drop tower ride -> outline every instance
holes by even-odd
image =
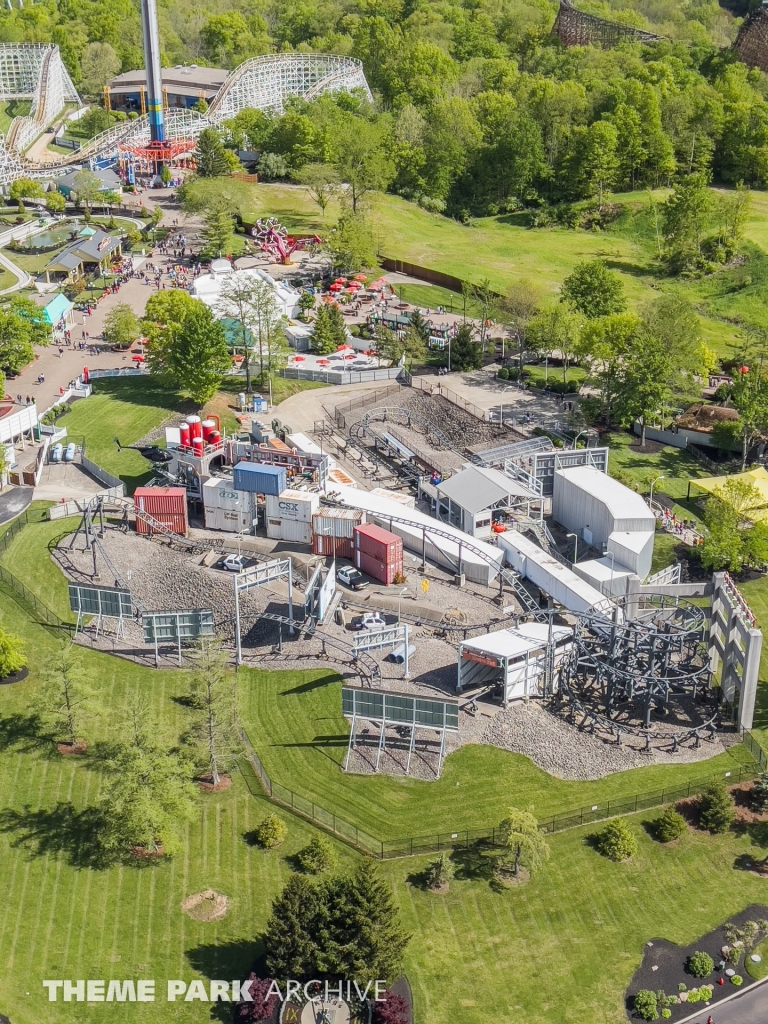
[[[150,144],[165,143],[165,131],[163,101],[163,88],[161,70],[159,33],[156,0],[140,0],[144,55],[147,80],[147,107],[150,130]]]

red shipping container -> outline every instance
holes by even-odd
[[[403,569],[402,552],[401,548],[399,559],[398,556],[387,562],[382,562],[360,550],[355,550],[355,565],[360,571],[386,585],[392,584],[396,575],[402,574]]]
[[[188,532],[186,489],[177,487],[139,487],[134,492],[133,499],[137,509],[145,512],[155,520],[165,526],[173,532],[183,536]],[[150,524],[137,515],[136,520],[137,533],[147,534],[153,532]]]
[[[313,537],[313,553],[317,555],[326,556],[330,556],[352,560],[354,556],[353,542],[351,538],[329,536],[325,536],[315,533]]]
[[[390,563],[399,558],[402,565],[402,539],[396,535],[387,531],[372,523],[367,523],[356,527],[354,531],[356,551],[360,551],[383,563]]]

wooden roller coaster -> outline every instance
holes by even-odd
[[[560,0],[560,7],[551,33],[556,35],[564,46],[576,46],[597,45],[608,48],[612,47],[625,40],[647,43],[657,42],[665,37],[629,26],[614,23],[580,11],[567,0]]]
[[[760,7],[747,17],[742,24],[733,48],[742,63],[758,68],[764,72],[768,73],[768,10],[764,7]]]

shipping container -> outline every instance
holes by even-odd
[[[205,507],[205,525],[207,529],[217,530],[234,533],[239,533],[251,529],[252,520],[249,514],[240,511],[214,507]]]
[[[202,492],[206,527],[212,529],[221,529],[229,531],[250,531],[257,516],[257,495],[250,492],[235,491],[232,477],[209,478],[203,485]],[[220,514],[226,512],[226,517]]]
[[[312,516],[313,530],[316,535],[329,536],[353,540],[355,527],[361,524],[363,520],[363,512],[358,509],[326,507],[322,507]],[[352,543],[349,547],[355,547]]]
[[[312,542],[312,529],[310,521],[303,521],[289,520],[271,517],[267,513],[266,524],[267,538],[308,545]]]
[[[376,487],[369,493],[398,502],[405,507],[415,509],[415,496],[407,493],[391,490],[381,487]]]
[[[158,487],[140,487],[135,490],[133,497],[136,508],[146,513],[153,519],[179,535],[186,535],[188,529],[186,488]],[[136,524],[136,532],[144,534],[153,532],[151,526],[137,515]]]
[[[286,489],[276,496],[266,495],[266,513],[268,518],[311,523],[313,514],[317,511],[319,504],[319,494],[291,489]]]
[[[353,560],[354,554],[353,541],[351,537],[342,537],[330,535],[325,535],[313,532],[312,547],[314,554],[328,557]],[[312,519],[314,524],[317,519]]]
[[[234,468],[233,477],[236,490],[247,491],[260,494],[277,496],[287,488],[287,477],[285,467],[241,461]]]
[[[360,571],[370,576],[382,584],[389,585],[393,583],[396,576],[403,574],[402,545],[399,550],[399,556],[395,553],[391,560],[384,562],[358,549],[354,553],[354,563]]]
[[[402,539],[396,535],[372,523],[367,523],[356,527],[354,532],[355,540],[355,549],[359,550],[381,562],[390,562],[399,555],[402,563]]]

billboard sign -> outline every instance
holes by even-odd
[[[90,585],[84,585],[70,582],[68,586],[70,609],[80,615],[97,615],[103,617],[130,618],[132,614],[132,600],[130,591],[122,588],[98,587]]]

